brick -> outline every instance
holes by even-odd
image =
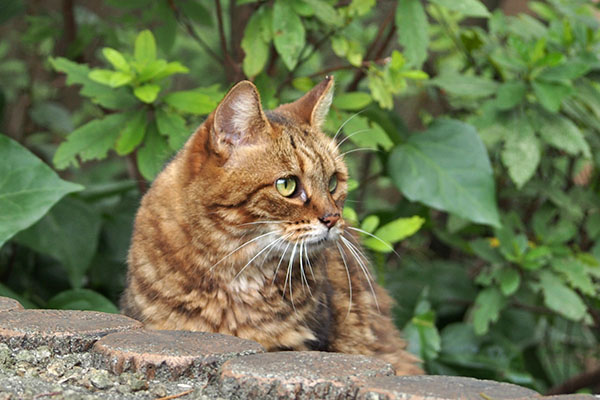
[[[385,376],[394,374],[394,368],[389,364],[380,360],[360,355],[318,352],[275,352],[242,357],[228,361],[222,366],[219,381],[221,395],[226,398],[243,399],[278,399],[282,398],[301,399],[336,399],[345,398],[352,395],[356,383],[372,377]]]
[[[253,341],[227,335],[213,333],[181,331],[140,330],[139,331],[121,332],[108,335],[97,342],[93,348],[98,365],[119,374],[125,371],[139,371],[143,373],[150,379],[173,379],[183,376],[191,376],[205,378],[215,375],[219,367],[226,361],[234,357],[265,352],[261,345]]]
[[[392,376],[372,379],[358,389],[357,399],[362,400],[445,400],[450,399],[473,400],[492,399],[496,400],[540,398],[540,394],[532,390],[511,384],[463,377],[445,376]]]
[[[110,333],[133,329],[142,329],[142,323],[122,315],[88,311],[64,310],[21,310],[0,313],[0,342],[5,343],[12,348],[31,349],[44,345],[49,346],[55,353],[62,354],[87,351],[100,338]]]
[[[23,309],[23,306],[16,300],[11,298],[5,297],[1,297],[0,295],[0,312],[7,311],[19,310]]]

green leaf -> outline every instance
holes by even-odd
[[[582,320],[586,314],[586,307],[582,300],[577,293],[564,284],[560,278],[552,272],[544,270],[539,273],[539,277],[546,306],[566,318],[576,321]]]
[[[583,154],[587,158],[591,158],[591,149],[585,138],[579,128],[569,119],[559,115],[547,114],[541,120],[541,126],[539,133],[543,140],[552,146],[558,149],[566,152],[571,155]]]
[[[132,64],[138,73],[137,82],[142,83],[152,80],[156,77],[163,74],[166,69],[168,64],[165,60],[159,59],[148,62],[144,62],[144,63],[136,61]]]
[[[295,12],[289,1],[285,0],[276,0],[273,7],[273,31],[275,48],[282,59],[288,70],[294,70],[305,44],[305,30],[301,19]]]
[[[104,56],[112,65],[115,69],[123,72],[129,74],[131,70],[130,66],[123,55],[118,51],[111,48],[107,47],[102,50]]]
[[[518,271],[513,268],[508,267],[504,267],[497,272],[496,277],[500,286],[501,291],[504,296],[509,296],[515,293],[518,289],[521,281],[521,277]]]
[[[156,121],[159,133],[168,137],[169,145],[173,150],[179,150],[184,144],[190,135],[191,133],[188,129],[184,118],[177,114],[161,109],[156,111]]]
[[[371,92],[373,99],[377,101],[382,108],[387,109],[392,109],[394,104],[392,94],[388,85],[384,81],[378,74],[369,72],[368,75],[368,86]]]
[[[138,167],[143,177],[149,181],[153,180],[163,167],[168,158],[172,155],[172,151],[169,146],[165,138],[159,133],[155,124],[151,123],[148,127],[144,146],[139,149],[137,153],[137,161]]]
[[[47,306],[53,309],[83,310],[88,311],[98,311],[118,314],[119,310],[112,302],[102,295],[92,290],[86,289],[73,289],[71,290],[63,291],[49,300]]]
[[[393,147],[393,143],[388,136],[384,129],[377,123],[369,120],[366,117],[358,116],[347,121],[344,131],[345,135],[355,144],[360,147],[369,148],[375,148],[380,147],[385,150],[389,150]]]
[[[546,81],[550,81],[561,82],[578,78],[587,74],[592,67],[591,63],[579,60],[568,60],[567,62],[551,67],[544,69],[536,78]]]
[[[180,63],[178,62],[169,62],[158,72],[155,73],[152,77],[152,79],[157,80],[167,77],[174,74],[184,73],[188,73],[189,69]]]
[[[263,35],[263,30],[262,25],[273,23],[268,17],[272,15],[267,13],[265,7],[261,7],[257,12],[253,13],[246,26],[243,38],[241,42],[241,46],[245,53],[243,64],[243,69],[244,73],[247,77],[252,78],[259,74],[265,66],[269,56],[269,42],[264,40]]]
[[[495,286],[481,290],[475,300],[473,315],[473,322],[474,330],[477,335],[483,335],[487,333],[489,329],[489,325],[494,322],[497,322],[501,311],[505,305],[505,301],[500,291]]]
[[[375,232],[375,236],[379,237],[382,240],[378,240],[372,237],[369,238],[364,241],[364,245],[376,251],[387,253],[392,251],[392,247],[390,244],[396,243],[416,233],[424,223],[425,219],[419,216],[414,216],[407,218],[400,218],[384,225]]]
[[[310,5],[314,10],[315,17],[326,25],[330,25],[335,27],[339,27],[343,25],[343,19],[339,13],[337,12],[335,8],[323,0],[304,0],[304,2]]]
[[[147,120],[146,110],[138,110],[126,123],[125,127],[120,131],[120,135],[116,143],[115,150],[120,155],[125,155],[131,153],[142,141],[146,132]]]
[[[114,89],[94,81],[89,78],[90,70],[86,65],[73,62],[65,58],[50,58],[49,60],[53,68],[57,71],[62,72],[67,74],[67,85],[78,84],[82,85],[80,92],[81,95],[91,98],[96,103],[106,108],[113,110],[121,110],[126,109],[138,103],[135,97],[125,88]]]
[[[155,101],[161,89],[160,85],[152,84],[145,84],[134,89],[134,95],[139,99],[145,103],[151,103]]]
[[[343,218],[352,225],[358,225],[358,216],[356,212],[353,208],[346,206],[343,209]]]
[[[464,75],[452,72],[447,72],[429,81],[430,83],[439,87],[451,95],[472,98],[482,98],[490,96],[496,93],[498,89],[498,84],[494,81],[485,77]]]
[[[361,92],[353,92],[349,93],[345,93],[336,95],[333,101],[334,106],[343,110],[348,110],[353,111],[360,110],[371,104],[372,100],[371,96],[367,93]]]
[[[411,135],[404,143],[396,147],[390,156],[388,169],[392,180],[405,196],[412,201],[419,201],[431,207],[447,211],[474,222],[496,226],[500,226],[495,196],[495,187],[491,165],[485,148],[473,127],[455,120],[443,119],[434,122],[427,131]]]
[[[133,75],[119,71],[115,71],[102,69],[93,69],[89,74],[90,79],[99,83],[115,88],[123,86],[127,84],[132,81]]]
[[[563,100],[573,93],[573,87],[560,83],[556,83],[537,80],[532,81],[532,85],[534,92],[540,103],[544,108],[552,113],[555,113],[559,111]]]
[[[217,105],[217,102],[207,94],[192,90],[193,91],[181,91],[170,93],[164,97],[164,102],[181,111],[201,115],[209,114]]]
[[[39,222],[17,235],[14,239],[19,243],[25,245],[37,252],[48,255],[61,262],[66,270],[71,286],[77,288],[81,287],[87,270],[96,252],[101,224],[100,214],[92,207],[80,200],[67,197],[54,206]]]
[[[54,156],[53,162],[57,169],[66,169],[69,165],[78,166],[76,155],[80,157],[82,162],[93,159],[101,159],[106,157],[108,150],[112,148],[119,135],[121,129],[129,118],[129,114],[125,113],[107,115],[102,119],[95,119],[78,128],[69,135],[66,141],[59,146]]]
[[[0,168],[0,247],[9,239],[18,232],[30,226],[40,219],[48,210],[66,194],[82,190],[82,186],[69,182],[60,179],[54,171],[29,151],[16,142],[4,135],[0,135],[0,157],[2,161]]]
[[[596,288],[590,276],[587,272],[586,265],[578,259],[571,257],[567,258],[555,259],[551,264],[553,269],[563,275],[569,283],[572,288],[579,290],[584,294],[590,296],[594,296],[596,293]]]
[[[532,178],[536,171],[541,159],[541,145],[534,132],[527,118],[515,118],[510,125],[511,130],[510,135],[506,138],[502,152],[502,162],[508,170],[509,175],[519,190]]]
[[[507,82],[502,84],[498,89],[495,103],[494,103],[497,108],[501,110],[509,110],[522,103],[523,99],[524,100],[527,88],[525,84],[519,81],[513,82]]]
[[[156,60],[156,45],[154,37],[150,30],[145,30],[139,33],[135,41],[134,52],[134,56],[136,60],[143,63],[147,63]]]
[[[473,17],[484,17],[486,18],[491,16],[490,12],[487,9],[479,0],[431,0],[432,3],[445,7],[450,10],[458,12],[464,16]]]
[[[428,23],[426,14],[420,0],[399,0],[395,15],[395,23],[398,30],[398,39],[400,44],[404,49],[404,54],[408,60],[411,66],[420,68],[427,57],[427,49],[429,44]]]
[[[362,229],[370,233],[373,233],[378,226],[379,226],[380,220],[378,216],[376,215],[369,215],[362,221],[361,228]]]
[[[424,360],[432,360],[436,358],[441,348],[441,339],[438,331],[435,325],[435,315],[434,311],[427,311],[412,318],[412,320],[404,327],[403,331],[404,337],[409,341],[408,349],[411,353],[415,354]]]

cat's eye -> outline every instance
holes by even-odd
[[[336,175],[333,175],[330,179],[328,186],[330,193],[333,193],[336,189],[338,184],[338,180]]]
[[[275,183],[276,188],[281,195],[285,197],[290,197],[295,194],[297,187],[297,181],[295,177],[286,177],[284,178],[279,178]]]

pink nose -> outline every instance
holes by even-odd
[[[337,222],[340,218],[340,214],[339,213],[333,214],[329,213],[324,215],[324,216],[319,218],[319,221],[326,225],[329,229],[333,227]]]

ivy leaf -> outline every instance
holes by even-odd
[[[9,239],[18,232],[30,226],[40,219],[52,206],[66,194],[82,190],[82,186],[60,179],[53,170],[21,145],[4,135],[0,135],[0,157],[3,161],[0,165],[0,223],[0,247]]]
[[[107,47],[102,50],[104,56],[112,65],[115,69],[123,72],[129,74],[131,70],[130,66],[123,55],[118,51],[111,48]]]
[[[495,187],[491,165],[485,147],[473,127],[458,121],[447,119],[442,119],[434,122],[427,131],[412,135],[403,143],[395,148],[390,156],[388,168],[392,180],[404,195],[412,201],[419,201],[434,208],[447,211],[470,221],[486,224],[498,227],[500,224],[495,197]]]
[[[135,41],[134,50],[134,55],[135,59],[139,62],[146,63],[156,60],[156,43],[153,34],[148,30],[144,30],[139,33]]]
[[[76,156],[80,157],[82,161],[94,159],[101,159],[106,157],[108,150],[112,148],[119,135],[121,129],[129,118],[130,114],[125,113],[111,114],[101,119],[95,119],[78,128],[69,135],[66,141],[59,146],[53,158],[53,163],[57,169],[66,169],[69,165],[78,166]]]
[[[576,321],[582,320],[586,314],[586,306],[576,292],[564,284],[560,278],[550,271],[543,270],[539,274],[540,281],[545,303],[549,308],[566,318]]]
[[[404,49],[404,54],[409,61],[410,65],[415,67],[420,68],[427,57],[427,49],[429,44],[428,23],[426,14],[420,0],[399,0],[395,16],[395,23],[398,30],[398,39],[400,44]]]
[[[115,148],[118,155],[125,155],[131,153],[142,141],[146,132],[147,120],[147,116],[145,110],[138,110],[127,122],[124,128],[120,131],[120,135],[116,143]]]
[[[591,158],[591,150],[589,145],[579,128],[569,119],[560,115],[550,114],[546,114],[541,120],[541,127],[539,131],[540,136],[550,145],[571,155],[583,154],[587,158]]]
[[[322,0],[304,0],[304,2],[311,6],[314,10],[315,17],[326,25],[331,25],[335,27],[339,27],[343,25],[343,19],[333,6]]]
[[[110,313],[119,313],[118,308],[109,300],[101,294],[89,289],[71,289],[60,293],[50,299],[47,304],[48,308],[57,309],[82,310],[87,311],[98,311]]]
[[[498,84],[493,80],[483,77],[460,74],[452,72],[448,72],[430,80],[430,83],[437,86],[452,95],[470,98],[482,98],[490,96],[496,93],[498,89]]]
[[[445,7],[451,11],[455,11],[465,16],[472,17],[483,17],[487,18],[491,16],[490,12],[487,9],[479,0],[431,0],[432,3]]]
[[[58,57],[60,58],[50,58],[49,60],[53,68],[57,71],[62,72],[67,74],[67,85],[78,84],[82,85],[80,92],[81,95],[91,98],[93,102],[112,110],[121,110],[129,108],[138,103],[135,97],[125,88],[114,89],[94,81],[89,78],[90,70],[85,64],[78,64],[67,59]]]
[[[368,93],[360,92],[353,92],[349,93],[345,93],[336,95],[333,101],[333,105],[338,108],[344,110],[348,110],[353,111],[360,110],[364,108],[369,105],[372,101],[371,97]]]
[[[217,102],[207,94],[192,90],[193,91],[181,91],[170,93],[164,97],[164,102],[181,111],[201,115],[209,114],[217,105]]]
[[[244,73],[247,77],[252,78],[259,74],[265,66],[269,55],[269,42],[264,40],[263,35],[263,29],[261,25],[273,23],[270,19],[266,18],[272,16],[267,13],[265,7],[261,7],[257,12],[253,13],[247,24],[244,32],[244,36],[241,42],[241,46],[245,53],[243,64],[243,69]]]
[[[290,2],[286,0],[276,0],[273,7],[273,31],[275,48],[282,59],[288,70],[293,70],[297,63],[305,43],[305,30],[301,19],[295,12]]]
[[[400,218],[386,224],[378,229],[377,230],[374,235],[378,237],[380,240],[370,237],[364,241],[365,246],[371,249],[379,252],[388,253],[393,250],[391,244],[396,243],[416,233],[424,223],[425,219],[419,216],[414,216],[407,218]]]
[[[505,305],[505,301],[500,291],[494,287],[489,287],[479,292],[479,293],[475,300],[473,315],[473,322],[474,330],[477,335],[483,335],[488,332],[490,323],[497,322],[501,311]]]
[[[188,129],[184,118],[177,114],[162,109],[156,111],[156,121],[159,132],[163,135],[168,137],[169,145],[173,150],[179,150],[184,144],[190,135],[191,133]]]
[[[165,138],[158,132],[156,124],[151,123],[148,127],[144,146],[139,149],[137,153],[137,161],[138,167],[143,177],[149,181],[153,180],[162,169],[167,159],[171,156],[172,152]]]
[[[497,272],[496,278],[500,286],[501,291],[504,296],[509,296],[515,293],[518,289],[521,281],[521,277],[518,271],[512,268],[508,267],[504,267]]]
[[[134,95],[143,102],[148,104],[153,103],[156,99],[161,89],[160,85],[152,84],[145,84],[140,86],[139,86],[134,89]]]
[[[544,108],[552,113],[557,113],[560,109],[563,100],[573,93],[573,88],[562,83],[554,82],[550,82],[539,80],[533,80],[532,85],[535,94],[540,103]]]
[[[512,180],[520,190],[526,182],[531,179],[538,167],[541,157],[541,145],[535,134],[533,129],[527,118],[515,118],[510,125],[511,129],[510,133],[506,138],[502,152],[502,161],[507,169]]]
[[[96,252],[100,232],[101,222],[100,214],[93,208],[80,200],[69,198],[65,198],[57,204],[37,223],[15,237],[16,241],[40,253],[48,255],[61,262],[65,269],[72,287],[78,288],[82,286],[84,277]]]

